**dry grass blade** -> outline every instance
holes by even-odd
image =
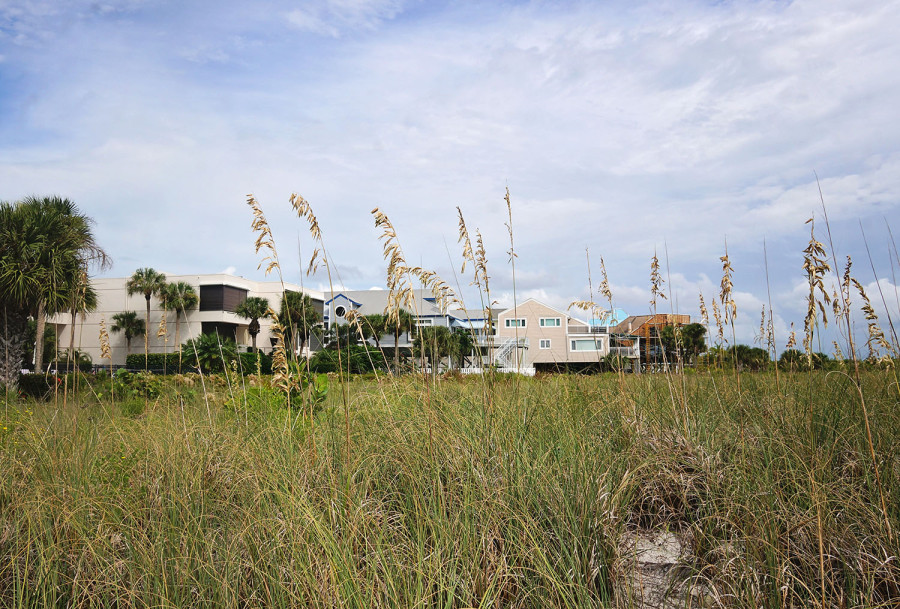
[[[823,245],[816,239],[814,231],[814,217],[806,221],[810,226],[810,242],[804,250],[804,259],[803,268],[806,272],[809,289],[807,300],[807,312],[804,322],[804,345],[809,365],[812,366],[812,341],[820,312],[823,324],[827,329],[828,321],[825,307],[831,304],[831,298],[825,288],[823,279],[825,275],[831,268],[827,261],[827,254]],[[821,296],[821,300],[816,296],[817,292]]]
[[[278,271],[280,277],[281,275],[281,269],[275,247],[274,241],[270,227],[262,210],[251,193],[247,197],[247,203],[251,207],[253,218],[251,225],[252,230],[258,235],[255,244],[255,251],[258,255],[262,250],[266,250],[266,254],[262,259],[258,267],[260,270],[266,263],[265,274],[267,276],[274,270]]]
[[[99,337],[101,352],[101,358],[107,359],[111,359],[111,352],[108,332],[106,327],[105,318],[101,318],[100,322]]]
[[[651,281],[651,296],[650,305],[653,312],[655,314],[657,306],[657,298],[668,299],[662,289],[662,288],[665,283],[659,271],[659,263],[656,251],[654,249],[654,254],[651,261],[651,273],[650,277]]]

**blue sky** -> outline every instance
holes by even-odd
[[[818,173],[839,256],[853,255],[857,277],[872,290],[876,288],[859,229],[863,225],[890,309],[898,310],[887,225],[898,232],[900,55],[900,3],[895,1],[697,2],[407,2],[400,0],[327,0],[304,2],[56,2],[0,0],[0,199],[12,201],[29,194],[67,195],[96,220],[97,235],[116,260],[111,275],[125,276],[144,265],[175,274],[228,271],[259,279],[245,196],[255,193],[272,223],[288,279],[295,281],[312,245],[287,202],[292,191],[309,199],[319,219],[340,282],[355,289],[384,285],[384,266],[370,211],[376,205],[391,217],[410,261],[437,270],[451,282],[459,263],[455,208],[460,205],[471,230],[483,231],[496,298],[506,305],[513,300],[503,193],[508,185],[513,203],[518,297],[535,296],[557,306],[588,297],[585,247],[590,249],[595,286],[604,257],[617,305],[637,314],[648,311],[650,257],[668,255],[667,284],[679,311],[696,315],[699,290],[709,300],[717,293],[726,238],[735,271],[739,340],[751,342],[767,292],[762,243],[768,250],[770,286],[782,344],[790,321],[802,327],[805,288],[801,253],[809,238],[806,218],[822,212],[814,175]],[[326,280],[320,275],[303,281],[320,288]]]

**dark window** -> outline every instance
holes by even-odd
[[[247,295],[247,290],[231,286],[221,285],[200,285],[200,296],[199,311],[223,311],[234,312],[239,303],[246,299]]]
[[[201,322],[201,332],[204,334],[218,334],[222,339],[226,338],[236,342],[236,331],[237,325],[223,322]]]

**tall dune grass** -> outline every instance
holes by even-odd
[[[828,606],[889,606],[900,597],[899,545],[886,535],[858,403],[841,375],[789,375],[779,394],[770,375],[744,375],[740,403],[732,376],[687,375],[687,422],[675,421],[666,380],[653,376],[617,376],[519,378],[516,400],[511,379],[496,378],[495,410],[486,422],[481,383],[477,379],[440,382],[426,404],[420,398],[421,379],[351,382],[353,411],[349,462],[340,398],[332,394],[314,426],[300,425],[286,434],[282,417],[265,403],[248,415],[227,409],[227,391],[215,396],[212,422],[200,395],[180,409],[173,394],[164,394],[140,416],[127,416],[91,394],[82,394],[66,410],[42,403],[22,403],[4,422],[0,445],[4,475],[0,480],[0,605],[9,606],[247,607],[550,606],[577,607],[622,606],[621,584],[626,576],[618,542],[627,530],[673,531],[686,540],[693,557],[683,577],[705,582],[705,606],[804,606],[825,601]],[[864,373],[874,440],[894,528],[900,519],[900,414],[888,376]],[[309,433],[316,433],[317,460],[310,451]]]

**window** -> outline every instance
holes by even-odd
[[[335,307],[335,316],[339,318],[343,318],[346,313],[346,309],[343,305],[339,305]]]
[[[570,351],[601,351],[603,347],[603,343],[602,340],[594,339],[576,339],[570,341]]]
[[[561,318],[540,318],[539,325],[542,327],[561,327]]]
[[[523,329],[526,325],[526,320],[523,318],[505,318],[505,327],[508,328],[522,327]]]
[[[416,326],[419,327],[429,327],[433,325],[433,319],[427,318],[419,318],[416,322]]]
[[[551,340],[549,339],[540,339],[539,344],[539,348],[542,349],[550,349],[551,347]]]
[[[201,285],[199,296],[200,300],[199,307],[199,311],[223,311],[234,312],[239,303],[247,298],[248,291],[245,289],[219,284],[221,285]]]

